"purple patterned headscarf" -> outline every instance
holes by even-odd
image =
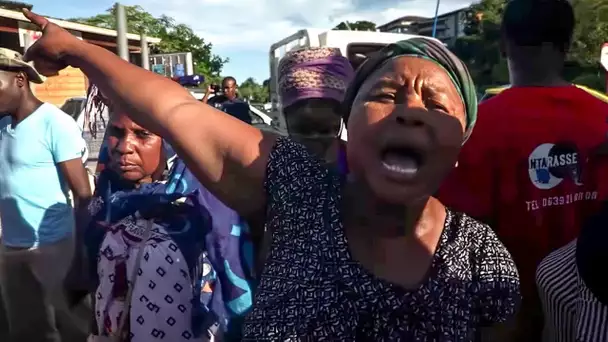
[[[335,99],[338,103],[342,101],[347,87],[354,75],[354,71],[348,59],[342,56],[339,49],[324,47],[320,48],[310,48],[288,52],[281,60],[279,64],[279,95],[283,109],[300,100],[315,98]]]

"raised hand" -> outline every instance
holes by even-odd
[[[43,34],[27,51],[24,57],[25,61],[32,61],[38,72],[46,76],[52,76],[57,74],[61,70],[68,66],[67,56],[72,52],[76,50],[79,44],[84,43],[67,31],[45,18],[26,9],[23,9],[24,16],[39,28]]]

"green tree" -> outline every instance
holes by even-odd
[[[358,21],[354,22],[344,21],[346,22],[342,22],[335,27],[334,30],[344,30],[365,31],[376,31],[376,24],[372,22],[368,21]]]
[[[269,95],[268,88],[263,85],[265,84],[258,84],[255,79],[250,77],[241,83],[239,87],[239,94],[240,96],[249,100],[252,102],[261,103],[265,103],[269,101]]]
[[[125,6],[125,10],[127,19],[127,27],[129,32],[139,34],[144,34],[148,36],[160,38],[161,42],[152,47],[152,53],[192,52],[195,73],[202,74],[209,78],[218,77],[224,65],[228,60],[216,55],[212,53],[212,44],[204,41],[204,39],[195,34],[191,27],[187,25],[176,23],[173,18],[166,16],[155,17],[146,11],[140,6]],[[70,19],[72,21],[78,22],[94,26],[111,29],[116,29],[116,4],[105,13],[91,17]]]
[[[572,48],[570,52],[570,60],[576,61],[584,67],[592,67],[598,65],[601,47],[604,43],[608,41],[608,0],[571,0],[575,12],[575,16],[577,20],[573,37]]]
[[[608,41],[608,0],[571,0],[574,9],[576,20],[577,18],[569,60],[571,66],[570,70],[566,70],[570,79],[575,83],[585,85],[589,87],[603,91],[606,91],[605,72],[599,63],[600,52],[602,45]]]
[[[479,87],[484,87],[503,84],[508,82],[508,74],[505,60],[501,57],[499,48],[501,19],[507,0],[481,0],[471,5],[467,10],[465,26],[465,36],[458,39],[453,49],[456,54],[468,65],[472,75]],[[586,81],[585,85],[597,87],[597,76],[599,72],[599,57],[602,44],[608,40],[608,0],[572,0],[576,21],[572,44],[564,74],[568,80]]]
[[[484,87],[501,84],[508,83],[508,73],[503,72],[506,68],[505,63],[501,58],[499,46],[500,34],[500,23],[502,14],[506,1],[504,0],[482,0],[471,5],[466,12],[465,17],[465,36],[458,38],[453,48],[455,54],[459,56],[468,66],[472,76],[478,86]]]
[[[24,8],[31,10],[33,7],[33,5],[17,1],[7,0],[0,0],[0,8],[3,8],[11,10],[19,11]]]

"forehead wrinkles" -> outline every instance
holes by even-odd
[[[447,72],[442,66],[435,62],[424,58],[413,56],[399,56],[391,59],[382,67],[384,74],[378,75],[379,80],[383,78],[396,81],[402,84],[415,78],[421,78],[426,85],[432,86],[438,90],[445,91],[457,91],[453,82]]]
[[[376,68],[365,80],[361,85],[353,102],[353,108],[363,98],[367,95],[380,79],[389,77],[392,78],[395,74],[392,61],[395,59],[392,58],[385,61]]]
[[[462,100],[457,88],[447,71],[438,63],[427,59],[419,58],[417,62],[417,68],[412,72],[417,72],[416,76],[421,76],[423,79],[426,86],[438,92],[442,92],[452,97],[453,96],[457,98],[461,103]],[[407,63],[407,58],[399,62],[405,64],[405,66],[402,70],[401,74],[405,77],[406,73],[411,71]],[[410,77],[415,75],[411,74],[407,75]]]
[[[119,111],[117,112],[113,112],[113,113],[110,117],[110,121],[112,125],[129,130],[146,130],[140,126],[131,119],[125,114]]]
[[[369,93],[373,89],[383,80],[392,81],[401,85],[415,76],[423,76],[425,80],[433,77],[435,73],[428,73],[422,65],[427,61],[419,57],[413,56],[406,56],[400,55],[388,59],[378,66],[376,70],[370,74],[360,88],[355,101],[363,94]]]
[[[384,79],[388,81],[394,81],[402,85],[407,82],[416,77],[422,77],[425,88],[430,88],[439,93],[443,93],[452,98],[457,99],[458,103],[459,111],[464,112],[464,103],[454,83],[444,68],[436,62],[415,56],[402,56],[404,55],[390,58],[381,64],[374,72],[369,75],[360,88],[353,102],[353,105],[360,101]]]

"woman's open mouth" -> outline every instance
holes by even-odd
[[[412,148],[404,147],[390,147],[383,150],[381,159],[383,167],[388,171],[394,174],[402,177],[411,178],[417,174],[422,164],[423,160],[422,154],[418,151]]]

